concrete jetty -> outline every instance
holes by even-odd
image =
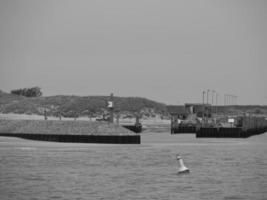
[[[17,137],[28,139],[45,141],[66,142],[89,143],[129,144],[140,144],[141,142],[140,135],[132,132],[118,125],[112,123],[106,122],[75,121],[67,121],[45,120],[0,120],[0,136]]]
[[[234,138],[244,138],[260,134],[267,132],[267,122],[266,118],[262,117],[252,116],[241,116],[243,117],[238,117],[235,119],[233,119],[233,123],[231,126],[233,127],[227,127],[211,126],[210,128],[207,124],[197,129],[196,133],[196,137],[216,137],[229,138],[233,137]]]

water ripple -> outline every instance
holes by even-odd
[[[148,142],[141,145],[93,145],[40,142],[16,139],[8,139],[0,137],[0,200],[27,199],[115,199],[195,199],[267,199],[267,145],[262,145],[267,139],[266,135],[258,136],[262,139],[238,140],[231,141],[222,139],[218,141],[212,140],[197,140],[186,136],[172,137],[152,134],[144,137],[153,137],[151,140],[159,140],[155,143]],[[183,155],[184,161],[192,173],[180,176],[177,175],[177,163],[175,159],[176,152]],[[163,139],[167,145],[156,145]]]

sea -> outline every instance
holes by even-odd
[[[172,135],[167,132],[162,133],[142,133],[141,138],[141,144],[122,145],[100,144],[84,144],[34,141],[17,138],[0,137],[0,200],[45,200],[49,199],[94,200],[102,199],[113,200],[129,200],[133,199],[140,200],[150,199],[167,200],[171,199],[196,200],[218,199],[231,200],[247,199],[252,200],[267,200],[267,133],[244,139],[224,138],[195,138],[195,134],[180,134]],[[185,164],[190,170],[190,174],[178,174],[178,165],[175,154],[180,154]]]

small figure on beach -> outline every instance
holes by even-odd
[[[189,173],[190,172],[188,168],[185,166],[182,158],[178,153],[176,156],[176,158],[179,164],[178,174],[187,173]]]

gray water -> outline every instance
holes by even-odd
[[[116,145],[82,144],[63,143],[32,141],[16,138],[0,137],[0,200],[16,199],[20,200],[39,199],[115,199],[158,199],[162,200],[167,199],[252,199],[267,199],[267,134],[260,135],[245,139],[197,139],[192,135],[171,135],[167,133],[144,133],[142,137],[142,145]],[[191,174],[177,175],[178,166],[174,156],[180,152],[187,167],[191,170]]]

